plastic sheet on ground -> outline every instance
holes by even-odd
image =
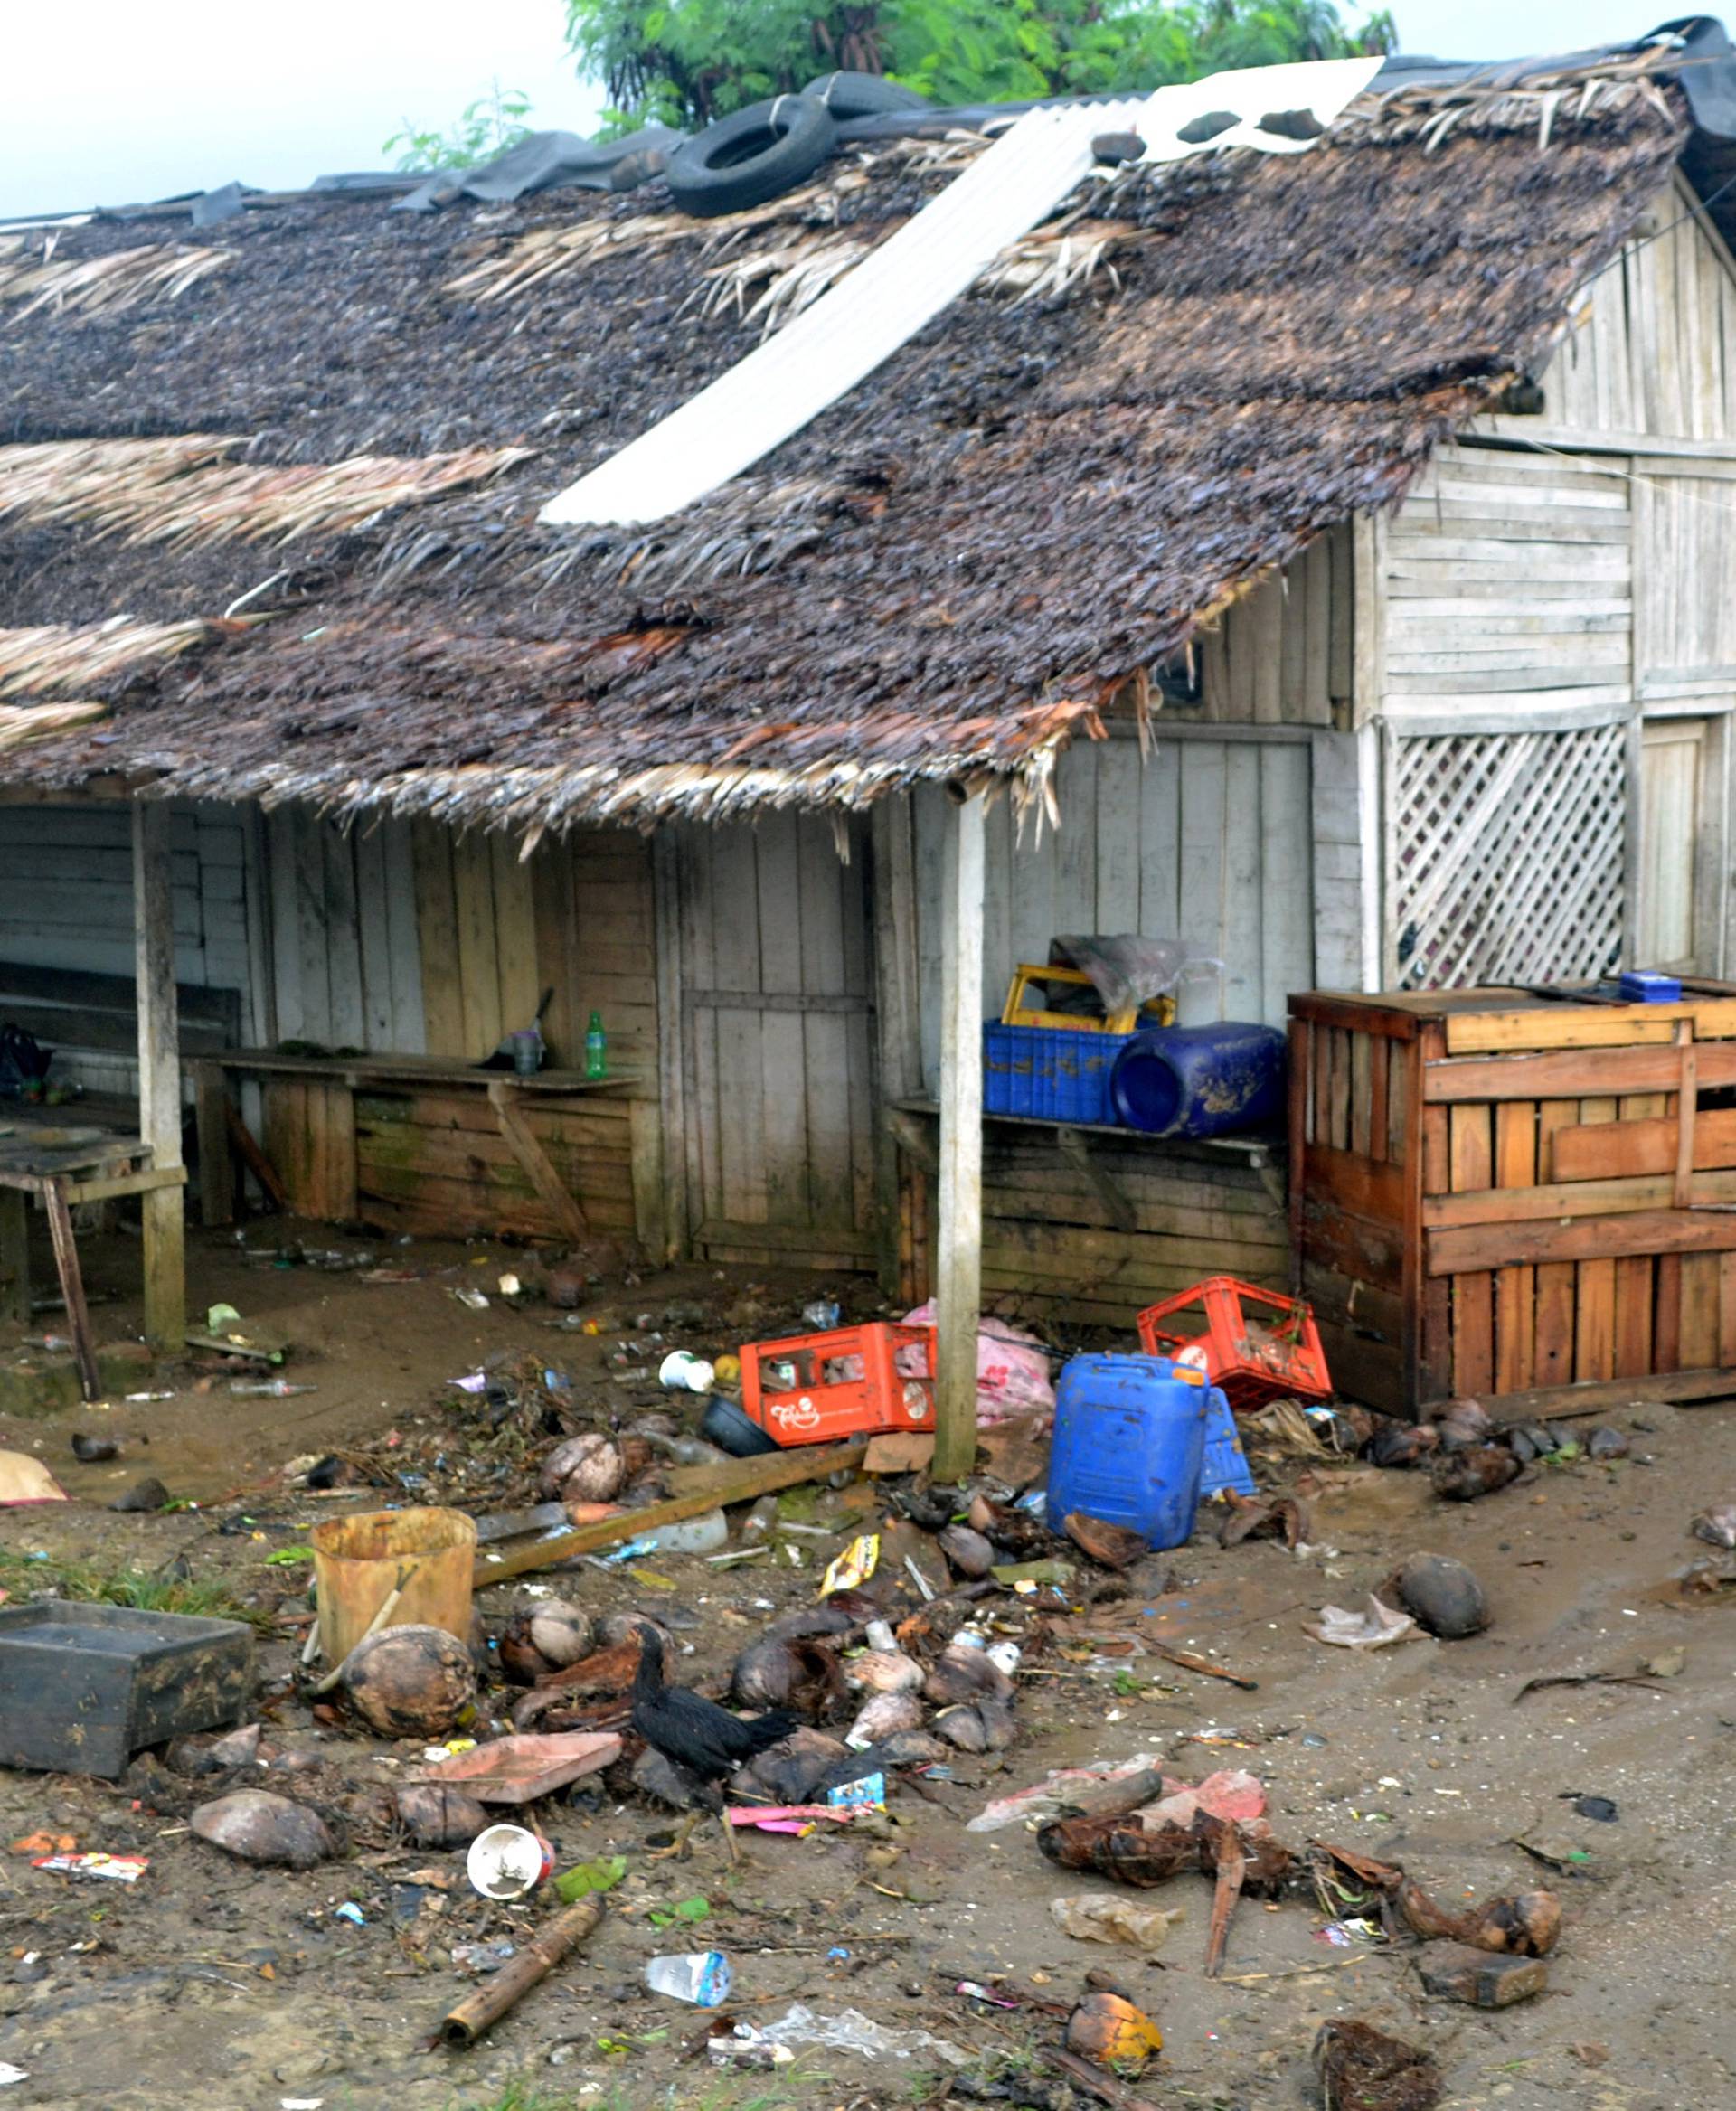
[[[814,2045],[854,2052],[869,2058],[890,2057],[906,2059],[916,2051],[930,2052],[955,2068],[967,2066],[975,2056],[964,2048],[921,2029],[891,2030],[852,2008],[832,2016],[821,2016],[797,2003],[783,2017],[765,2026],[761,2036],[771,2044]]]
[[[979,1319],[977,1339],[977,1427],[993,1428],[1036,1409],[1052,1414],[1055,1403],[1048,1352],[1037,1339],[987,1314]],[[931,1298],[905,1315],[903,1324],[920,1326],[936,1325],[936,1305]]]

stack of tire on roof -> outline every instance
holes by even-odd
[[[744,108],[681,144],[671,155],[665,176],[676,205],[692,215],[706,217],[726,214],[767,203],[803,184],[835,151],[840,121],[930,107],[923,97],[875,75],[845,71],[817,77],[798,94],[784,94]]]

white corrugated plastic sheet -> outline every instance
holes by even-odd
[[[1146,140],[1146,162],[1171,161],[1209,149],[1242,146],[1277,153],[1304,151],[1308,145],[1257,129],[1267,113],[1308,109],[1326,127],[1369,82],[1382,61],[1379,57],[1228,71],[1120,102],[1061,105],[1027,111],[959,176],[802,315],[652,429],[548,503],[540,518],[552,525],[648,523],[675,514],[752,466],[854,387],[967,288],[992,259],[1044,220],[1092,168],[1091,139],[1099,134],[1133,129]],[[1211,112],[1234,112],[1242,121],[1205,142],[1191,145],[1175,135],[1194,119]]]

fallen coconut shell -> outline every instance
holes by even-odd
[[[1001,1751],[1011,1746],[1016,1734],[1016,1720],[1012,1701],[986,1694],[974,1705],[985,1729],[987,1750]]]
[[[979,1579],[986,1575],[995,1561],[995,1550],[989,1541],[981,1533],[966,1525],[948,1524],[937,1534],[939,1546],[951,1566],[958,1573],[970,1579]]]
[[[666,1656],[676,1653],[678,1646],[671,1631],[648,1615],[637,1611],[614,1613],[605,1616],[597,1626],[594,1646],[599,1653],[629,1644],[637,1651],[642,1639],[638,1630],[643,1626],[651,1626],[660,1638]]]
[[[1007,1700],[1014,1692],[1013,1682],[982,1649],[954,1645],[948,1647],[928,1673],[923,1688],[926,1697],[938,1707],[973,1702],[986,1695]]]
[[[844,1696],[844,1675],[835,1652],[820,1639],[769,1640],[762,1638],[742,1653],[732,1669],[731,1701],[736,1707],[756,1710],[789,1707],[816,1716]]]
[[[1162,2032],[1137,2006],[1122,1996],[1104,1991],[1094,1991],[1084,1995],[1069,2020],[1065,2037],[1068,2050],[1100,2066],[1136,2067],[1162,2049]]]
[[[987,1732],[978,1710],[973,1705],[959,1705],[945,1709],[935,1717],[932,1727],[935,1734],[962,1750],[979,1755],[987,1749]]]
[[[443,1738],[475,1709],[476,1676],[468,1648],[444,1630],[428,1624],[387,1628],[358,1645],[346,1662],[343,1682],[351,1706],[382,1737]]]
[[[1613,1427],[1602,1426],[1591,1432],[1585,1441],[1586,1455],[1592,1459],[1614,1459],[1628,1456],[1630,1447],[1629,1440],[1624,1433]]]
[[[920,1690],[925,1677],[921,1665],[901,1652],[868,1650],[849,1661],[844,1672],[850,1683],[871,1692],[884,1693]]]
[[[1410,1555],[1391,1579],[1391,1591],[1429,1633],[1446,1639],[1466,1638],[1487,1626],[1490,1616],[1486,1595],[1475,1573],[1462,1561],[1429,1553]]]
[[[625,1468],[620,1450],[609,1438],[597,1432],[587,1432],[561,1441],[542,1461],[539,1485],[545,1500],[558,1496],[570,1502],[608,1502],[613,1500],[622,1484]]]
[[[564,1668],[580,1662],[591,1653],[594,1644],[594,1626],[589,1615],[568,1601],[559,1598],[538,1604],[531,1610],[529,1620],[529,1641],[550,1667]]]
[[[1487,1445],[1443,1455],[1436,1459],[1430,1471],[1435,1494],[1448,1500],[1470,1502],[1504,1487],[1515,1479],[1523,1468],[1511,1450],[1502,1446]]]
[[[817,1784],[834,1767],[844,1761],[854,1767],[856,1758],[839,1739],[805,1725],[769,1751],[760,1754],[731,1778],[731,1787],[736,1794],[769,1795],[776,1803],[797,1805],[809,1801]],[[854,1777],[848,1772],[840,1778]]]
[[[395,1815],[417,1845],[431,1850],[468,1844],[491,1822],[482,1805],[453,1785],[416,1784],[399,1788],[395,1799]]]
[[[900,1731],[921,1729],[923,1723],[923,1709],[914,1692],[903,1691],[874,1694],[864,1703],[846,1734],[847,1744],[873,1744]]]
[[[193,1833],[241,1860],[259,1865],[306,1871],[339,1853],[338,1842],[323,1819],[315,1812],[287,1798],[267,1791],[250,1789],[236,1792],[194,1809],[189,1822]]]
[[[509,1682],[519,1686],[531,1686],[554,1668],[536,1647],[531,1636],[533,1613],[524,1607],[511,1613],[498,1638],[497,1655],[501,1672]]]

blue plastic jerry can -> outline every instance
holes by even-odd
[[[1192,1535],[1200,1491],[1211,1393],[1203,1373],[1156,1356],[1104,1352],[1075,1356],[1064,1366],[1058,1383],[1048,1482],[1047,1517],[1056,1531],[1067,1514],[1077,1512],[1138,1531],[1155,1550],[1179,1546]]]

